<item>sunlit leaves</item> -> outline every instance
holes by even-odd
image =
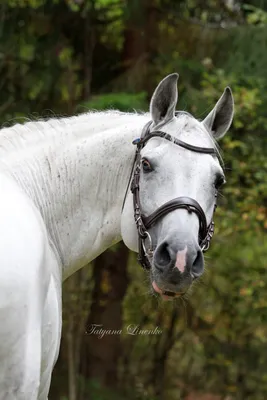
[[[127,112],[135,110],[139,110],[139,111],[143,110],[147,107],[146,100],[146,93],[144,92],[133,94],[123,93],[118,93],[103,94],[99,96],[93,96],[91,100],[83,105],[90,109],[103,110],[112,109],[116,109]]]
[[[41,6],[45,4],[47,0],[3,0],[3,4],[4,3],[8,4],[8,6],[13,7],[18,7],[23,8],[30,7],[34,9],[36,9]]]
[[[254,24],[261,25],[265,26],[267,23],[267,12],[265,11],[261,8],[256,7],[250,4],[244,4],[243,7],[244,10],[247,11],[247,21],[248,23],[253,25]]]

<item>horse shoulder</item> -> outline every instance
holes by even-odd
[[[0,365],[0,385],[9,400],[8,395],[15,395],[17,399],[22,399],[29,390],[33,396],[28,398],[36,399],[42,383],[42,369],[53,364],[58,351],[60,336],[61,318],[60,313],[61,309],[60,298],[60,273],[53,274],[59,267],[55,256],[49,244],[48,237],[45,226],[40,214],[31,201],[15,181],[0,172],[0,359],[5,361]],[[55,327],[56,337],[53,347],[53,354],[44,356],[44,348],[47,344],[47,339],[51,330],[50,326],[51,321]],[[55,315],[52,310],[55,303],[58,309]],[[46,328],[46,338],[43,337],[42,328]]]
[[[0,279],[0,285],[11,289],[17,287],[21,289],[17,295],[23,295],[34,289],[32,285],[37,282],[40,284],[43,300],[45,299],[49,281],[50,272],[48,267],[44,267],[47,248],[47,237],[44,224],[40,215],[32,202],[15,181],[6,175],[0,174]]]

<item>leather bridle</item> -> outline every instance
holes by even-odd
[[[138,260],[144,269],[151,269],[151,264],[150,260],[153,256],[153,251],[152,240],[148,230],[161,218],[172,211],[179,209],[185,209],[190,213],[194,212],[198,216],[199,222],[199,244],[202,252],[208,251],[214,232],[214,224],[213,219],[208,227],[205,214],[202,208],[197,201],[189,197],[179,197],[167,202],[161,206],[149,216],[142,215],[140,200],[140,189],[139,185],[141,166],[141,150],[150,139],[154,137],[162,138],[171,142],[183,148],[194,152],[214,155],[218,155],[216,148],[207,148],[194,146],[184,142],[162,131],[157,131],[149,132],[149,128],[152,123],[152,121],[146,125],[140,138],[134,140],[133,143],[136,147],[136,153],[132,171],[133,171],[133,175],[131,183],[131,190],[133,197],[134,217],[138,233],[138,245],[139,249]],[[146,241],[150,242],[147,249],[146,245]],[[215,193],[215,199],[217,196],[217,189]],[[214,212],[216,208],[216,203],[215,201]]]

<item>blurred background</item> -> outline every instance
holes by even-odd
[[[195,286],[188,298],[171,303],[164,303],[149,294],[149,286],[146,274],[136,262],[136,255],[129,252],[123,244],[118,244],[64,283],[63,335],[60,355],[53,374],[50,400],[262,400],[267,399],[267,277],[266,270],[267,246],[267,0],[0,0],[0,120],[6,126],[27,119],[85,112],[89,109],[119,109],[123,111],[147,111],[151,94],[158,83],[167,73],[180,72],[178,109],[190,111],[198,119],[204,118],[220,96],[225,86],[230,85],[233,91],[236,107],[235,119],[230,131],[221,144],[225,165],[227,184],[222,190],[215,218],[216,232],[211,248],[206,257],[206,274]],[[103,329],[116,329],[118,333],[101,337],[84,333],[91,324],[103,325]],[[152,330],[158,327],[162,332],[152,335],[126,333],[128,325]]]

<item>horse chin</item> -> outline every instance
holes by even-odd
[[[182,297],[185,293],[186,292],[175,292],[168,290],[163,289],[159,287],[157,283],[156,283],[154,279],[152,282],[152,287],[154,291],[155,292],[159,294],[164,301],[172,301],[176,298],[178,298]]]

